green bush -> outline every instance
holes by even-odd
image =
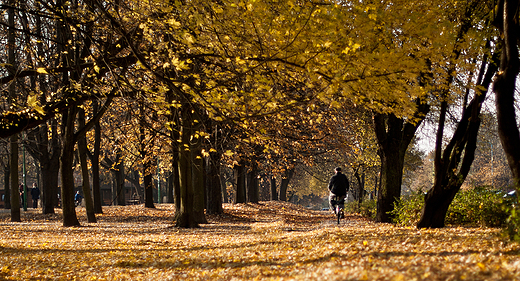
[[[503,193],[494,191],[484,187],[477,187],[470,190],[462,190],[457,193],[446,214],[445,223],[448,225],[475,225],[493,227],[504,226],[510,213],[510,202],[503,199]],[[399,199],[391,215],[393,215],[395,223],[400,225],[409,226],[416,225],[419,219],[424,202],[424,195],[421,193],[416,193]]]
[[[359,206],[358,202],[349,202],[345,204],[345,211],[348,213],[358,213],[362,216],[372,220],[375,220],[377,206],[376,205],[376,200],[365,200]]]
[[[421,212],[424,202],[424,194],[421,192],[417,192],[410,195],[404,196],[398,199],[395,206],[393,211],[389,214],[393,216],[393,220],[397,225],[409,226],[416,225],[420,218]]]
[[[494,227],[504,226],[508,217],[510,212],[508,203],[503,199],[503,193],[492,190],[485,187],[477,187],[472,189],[458,192],[448,210],[446,217],[446,224],[459,225],[466,225],[464,224]]]

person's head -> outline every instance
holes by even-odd
[[[37,184],[35,183],[33,183],[33,188],[36,188],[37,186]]]
[[[336,167],[335,170],[336,173],[340,173],[342,171],[341,167]]]

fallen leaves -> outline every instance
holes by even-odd
[[[209,223],[198,229],[180,229],[172,227],[173,205],[161,204],[155,209],[147,209],[141,206],[104,207],[104,214],[98,216],[98,224],[83,223],[85,227],[67,228],[61,227],[60,215],[45,216],[32,211],[22,213],[23,223],[10,223],[8,213],[0,213],[0,279],[15,280],[27,279],[50,280],[245,280],[253,279],[360,280],[508,280],[520,278],[519,246],[501,238],[499,229],[483,228],[451,228],[423,230],[369,222],[359,217],[349,216],[338,227],[331,213],[312,211],[288,203],[274,202],[262,202],[258,204],[224,204],[225,214],[217,216],[208,216]],[[78,208],[78,217],[85,218],[84,209]]]

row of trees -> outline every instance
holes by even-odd
[[[512,98],[518,58],[515,15],[518,1],[435,1],[380,1],[376,2],[326,1],[319,2],[279,1],[124,1],[74,0],[16,2],[6,0],[2,6],[5,13],[1,23],[5,56],[0,82],[3,87],[0,136],[10,138],[10,163],[18,163],[18,133],[23,132],[38,145],[34,152],[47,178],[43,180],[45,212],[52,209],[59,166],[61,171],[61,192],[65,226],[79,225],[73,203],[73,170],[75,150],[79,151],[88,218],[95,221],[99,167],[104,164],[116,174],[117,186],[124,186],[123,156],[138,164],[143,180],[147,207],[151,207],[152,176],[158,156],[171,163],[173,198],[177,207],[176,224],[181,227],[194,227],[204,220],[204,207],[209,213],[221,211],[220,165],[228,165],[249,171],[249,177],[237,178],[236,201],[258,201],[256,180],[261,169],[289,178],[296,163],[313,164],[317,156],[333,150],[340,151],[346,164],[351,166],[359,186],[363,186],[363,173],[380,165],[377,220],[383,222],[391,221],[389,213],[401,192],[405,156],[419,126],[429,113],[438,116],[434,187],[428,192],[420,227],[442,227],[447,208],[466,177],[474,157],[481,106],[497,72],[499,77],[495,84],[499,129],[514,178],[518,178],[514,150],[516,126]],[[451,140],[445,143],[444,126],[449,115],[459,120]],[[12,220],[19,221],[17,194],[11,193]],[[19,182],[16,169],[11,169],[11,191]],[[91,166],[94,195],[90,194],[88,162]]]

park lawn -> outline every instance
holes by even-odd
[[[60,214],[44,216],[32,210],[22,213],[23,223],[11,223],[9,213],[0,213],[0,280],[256,280],[491,280],[520,280],[520,246],[509,242],[501,234],[501,229],[453,227],[429,230],[399,227],[389,224],[377,224],[354,215],[348,216],[339,227],[329,212],[311,211],[299,206],[278,202],[262,202],[258,204],[224,204],[225,214],[221,216],[208,216],[208,223],[197,229],[181,229],[172,227],[173,205],[161,204],[155,209],[146,209],[142,206],[104,207],[104,215],[98,215],[98,224],[89,224],[84,221],[84,208],[76,208],[83,227],[66,228],[61,226]]]

